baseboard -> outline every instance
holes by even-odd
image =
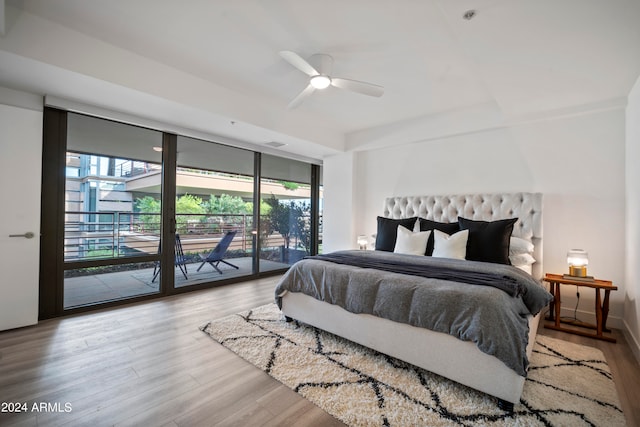
[[[584,311],[580,310],[574,311],[574,309],[567,306],[561,308],[561,316],[564,318],[569,318],[573,319],[575,314],[578,320],[589,323],[594,324],[596,323],[596,317],[593,311]],[[615,329],[626,330],[627,328],[623,321],[624,320],[620,317],[608,315],[606,327]]]
[[[622,328],[623,334],[631,350],[634,355],[637,362],[640,366],[640,343],[636,337],[631,334],[629,326],[624,320],[624,327]]]
[[[609,316],[607,320],[607,327],[620,330],[623,334],[638,364],[640,365],[640,342],[637,337],[633,336],[630,331],[631,329],[624,319],[616,316]],[[574,314],[580,320],[584,322],[595,324],[596,322],[595,313],[579,310],[575,313],[573,309],[564,306],[561,310],[561,316],[564,318],[574,318]]]

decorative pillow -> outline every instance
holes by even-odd
[[[397,228],[397,237],[394,252],[397,253],[415,255],[420,255],[424,256],[426,248],[427,242],[431,234],[431,231],[421,232],[413,232],[400,225]]]
[[[436,229],[433,231],[434,237],[434,247],[432,257],[452,258],[465,260],[467,248],[467,242],[469,234],[469,230],[465,230],[459,231],[451,235],[449,235]]]
[[[401,225],[409,230],[413,230],[414,225],[417,219],[417,217],[402,219],[393,219],[377,216],[377,232],[376,236],[375,249],[383,251],[393,252],[395,246],[398,226]]]
[[[531,265],[536,262],[536,260],[531,254],[527,253],[523,253],[519,254],[509,255],[509,258],[512,265],[518,267],[524,266]]]
[[[517,237],[512,236],[510,239],[509,254],[510,255],[529,254],[533,254],[534,250],[534,244],[527,240]]]
[[[459,217],[458,219],[461,229],[469,229],[469,235],[467,249],[467,259],[469,260],[505,264],[509,265],[509,244],[514,225],[518,218],[493,221],[477,221]]]
[[[420,230],[421,231],[438,230],[447,234],[451,235],[461,230],[458,222],[452,223],[446,223],[438,222],[422,218],[418,218]],[[428,239],[425,255],[432,255],[434,248],[434,234]]]

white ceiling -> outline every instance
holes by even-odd
[[[258,144],[277,140],[289,143],[282,150],[317,158],[347,149],[357,149],[364,139],[385,136],[390,140],[403,124],[421,123],[486,107],[504,119],[595,105],[626,96],[640,73],[640,0],[183,0],[7,0],[5,34],[0,39],[0,84],[74,99],[144,115],[201,131]],[[294,111],[285,106],[306,86],[306,76],[285,62],[277,52],[291,49],[306,58],[317,52],[334,56],[333,74],[385,86],[385,94],[378,99],[333,88],[316,92]],[[120,105],[108,96],[118,93],[121,101],[126,90],[139,105]],[[469,8],[477,11],[472,21],[461,18]],[[163,70],[147,72],[149,64],[163,64]],[[73,41],[61,46],[66,30]],[[109,54],[120,59],[105,67]],[[83,90],[74,91],[84,78]],[[129,60],[123,62],[124,52],[130,53]]]

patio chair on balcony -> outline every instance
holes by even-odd
[[[180,238],[178,234],[175,234],[175,258],[174,264],[179,268],[183,275],[186,281],[188,280],[187,273],[187,261],[184,254]],[[160,262],[156,261],[154,265],[154,271],[152,281],[153,282],[155,281],[160,272]],[[161,252],[161,241],[158,246],[158,254],[162,253]]]
[[[225,235],[218,243],[214,249],[207,256],[199,255],[202,260],[202,264],[197,268],[198,273],[202,267],[207,263],[211,265],[217,272],[221,274],[223,273],[218,266],[220,262],[239,270],[239,267],[224,260],[227,250],[231,242],[236,235],[237,231],[228,231]]]

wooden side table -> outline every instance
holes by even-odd
[[[546,319],[554,322],[553,325],[545,324],[545,328],[571,333],[579,335],[603,340],[616,343],[616,339],[612,337],[603,335],[603,332],[611,332],[611,330],[606,328],[606,324],[609,310],[609,302],[610,292],[618,288],[609,281],[596,279],[592,281],[582,280],[579,278],[570,278],[562,275],[546,273],[544,280],[550,284],[550,292],[554,295],[554,300],[550,305],[550,310],[549,315]],[[596,300],[595,298],[596,325],[573,320],[562,320],[560,315],[561,311],[561,284],[593,288],[595,291]],[[591,333],[576,329],[563,327],[560,323],[565,323],[585,328],[596,329],[596,333]],[[600,289],[604,290],[604,300],[601,299]]]

